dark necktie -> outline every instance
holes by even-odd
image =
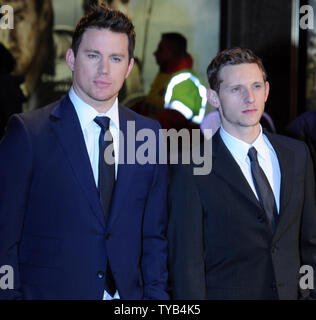
[[[113,139],[109,129],[109,125],[110,119],[104,116],[105,117],[97,117],[93,120],[101,127],[101,131],[99,137],[99,150],[98,183],[98,189],[101,203],[102,205],[106,224],[107,223],[111,202],[112,195],[115,179],[115,164],[110,164],[106,163],[105,158],[105,152],[106,148],[113,144]],[[105,139],[105,135],[107,135],[107,139]]]
[[[99,150],[98,185],[98,189],[99,193],[100,201],[102,205],[105,222],[107,224],[110,209],[111,205],[111,201],[115,180],[115,164],[106,163],[105,158],[105,152],[106,148],[111,146],[113,149],[113,138],[110,132],[109,127],[110,118],[104,116],[102,117],[97,117],[93,120],[100,126],[101,130],[99,137]],[[106,271],[105,288],[108,293],[113,297],[116,291],[116,287],[111,270],[110,266],[108,261]],[[104,137],[107,136],[107,139]]]
[[[266,214],[267,218],[272,230],[272,233],[274,233],[278,219],[278,217],[276,205],[274,195],[268,180],[264,172],[260,166],[257,157],[257,150],[253,147],[251,147],[248,152],[248,155],[250,159],[252,176],[259,200],[260,203]]]

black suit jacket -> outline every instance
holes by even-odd
[[[306,144],[295,140],[277,135],[267,134],[269,140],[277,153],[281,171],[281,185],[279,223],[273,238],[270,232],[263,210],[238,165],[223,142],[218,131],[212,139],[212,169],[209,175],[192,175],[192,165],[177,165],[172,167],[169,194],[169,206],[170,212],[168,233],[169,243],[169,258],[170,278],[174,299],[296,299],[309,293],[299,289],[299,270],[301,265],[307,264],[315,268],[316,264],[316,210],[312,163]]]

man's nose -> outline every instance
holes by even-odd
[[[253,103],[255,100],[255,96],[252,88],[246,88],[245,93],[245,98],[247,103]]]
[[[105,58],[101,58],[103,59],[100,59],[99,66],[99,73],[103,74],[107,74],[109,71],[109,60]]]

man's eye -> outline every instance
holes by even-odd
[[[239,87],[235,87],[230,90],[234,93],[238,92],[240,88]]]
[[[258,89],[262,87],[261,84],[256,84],[255,83],[254,88]]]
[[[91,59],[96,59],[98,56],[95,54],[88,54],[88,57]]]
[[[116,63],[120,62],[121,60],[121,58],[119,57],[112,57],[112,61]]]

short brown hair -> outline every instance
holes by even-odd
[[[96,28],[97,29],[107,29],[113,32],[124,33],[128,36],[128,48],[129,60],[134,57],[135,39],[135,33],[134,26],[129,18],[120,11],[109,8],[107,8],[102,5],[98,6],[94,5],[88,13],[80,19],[77,25],[73,35],[72,44],[72,49],[76,57],[78,49],[82,39],[83,33],[88,29]]]
[[[207,69],[207,75],[210,87],[210,88],[214,90],[218,93],[220,88],[220,84],[222,81],[219,77],[219,73],[224,66],[232,65],[236,65],[246,63],[254,63],[258,65],[262,72],[264,81],[267,79],[267,75],[261,59],[254,54],[250,49],[245,49],[236,47],[238,48],[228,49],[224,50],[218,53],[214,59],[212,60]]]

